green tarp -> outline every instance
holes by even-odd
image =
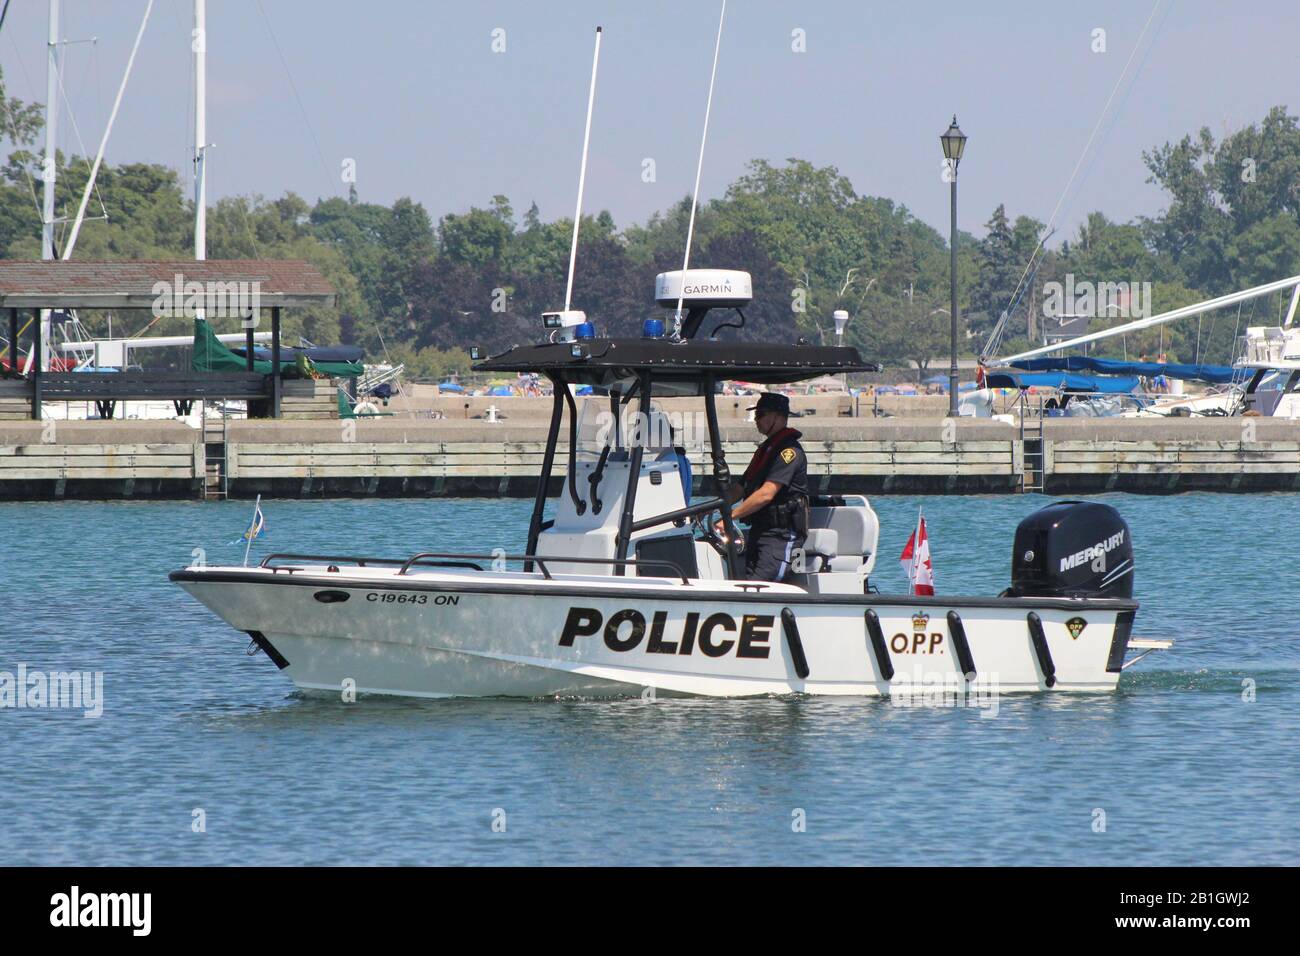
[[[235,353],[218,339],[207,322],[196,318],[192,360],[192,369],[199,372],[236,372],[247,371],[247,363],[245,358]],[[312,361],[304,354],[304,350],[283,349],[280,363],[281,375],[291,377],[306,377],[309,368],[325,375],[340,377],[356,377],[362,375],[365,367],[361,361]],[[254,358],[253,372],[266,375],[272,373],[272,362],[266,359]]]

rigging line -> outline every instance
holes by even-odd
[[[333,193],[335,188],[328,164],[325,160],[321,147],[304,106],[286,59],[280,46],[261,0],[256,0],[257,5],[268,33],[281,62],[290,86],[307,128],[315,146],[326,180],[329,185],[328,193]]]
[[[1135,56],[1141,47],[1143,39],[1162,1],[1155,0],[1151,11],[1133,47],[1122,71],[1110,93],[1084,147],[1058,202],[1048,222],[1049,226],[1053,223],[1085,159],[1115,97],[1123,83]]]
[[[78,85],[78,100],[84,97],[91,73],[93,64],[95,63],[94,52],[98,44],[98,37],[92,36],[84,40],[76,41],[69,41],[69,43],[87,43],[89,47],[89,54]],[[63,27],[66,30],[70,18],[65,13],[61,15]],[[65,70],[60,72],[67,72],[66,61],[65,59]]]
[[[39,217],[44,217],[43,209],[30,168],[24,163],[23,168],[32,198]],[[13,115],[7,97],[0,97],[0,105],[3,105],[6,114],[9,118],[11,133],[10,139],[17,146],[22,146],[16,139],[18,131],[16,119]],[[30,95],[31,85],[30,78],[27,74],[17,43],[11,35],[10,40],[15,52],[15,56],[22,73]]]
[[[261,258],[256,239],[247,210],[244,205],[242,197],[238,197],[232,200],[235,206],[239,211],[241,219],[253,250],[253,258],[257,259]]]
[[[23,145],[17,141],[17,122],[10,108],[7,97],[0,97],[0,107],[2,105],[9,122],[9,130],[5,131],[9,140],[19,147]],[[41,212],[41,206],[30,169],[27,165],[23,163],[22,168],[28,181],[30,191],[37,210]]]
[[[87,169],[93,171],[93,167],[75,117],[75,113],[63,82],[63,75],[66,70],[59,70],[56,74],[57,81],[60,93],[79,146],[82,152],[83,162]],[[105,218],[107,218],[107,212],[96,180],[93,185],[95,195],[101,206],[101,210]]]
[[[726,0],[722,0],[720,17],[715,47],[700,150],[690,211],[681,279],[679,286],[679,294],[674,321],[674,335],[678,335],[681,329],[683,305],[687,279],[686,273],[688,268],[704,157],[719,54],[726,8]]]
[[[566,288],[564,309],[567,314],[571,308],[573,287],[581,216],[589,147],[591,126],[597,85],[597,76],[602,29],[598,26],[596,30],[595,49],[594,53],[582,151],[573,232],[572,237]]]
[[[1113,100],[1128,73],[1129,68],[1160,5],[1163,0],[1155,0],[1151,11],[1138,37],[1121,73],[1109,95],[1068,180],[1046,225],[1044,230],[1051,229],[1070,189],[1088,153]],[[1025,272],[1020,279],[1022,283],[1029,270],[1028,263]],[[1035,252],[1041,247],[1046,237],[1040,240]],[[1020,283],[1016,286],[1018,293]]]
[[[25,63],[22,58],[20,49],[14,38],[10,34],[10,41],[14,50],[15,58],[18,63],[24,79],[29,100],[34,101],[34,97],[32,96],[33,88],[30,78],[30,76],[26,70]]]
[[[61,259],[69,259],[76,243],[83,219],[91,188],[95,181],[111,131],[117,116],[143,35],[153,8],[154,0],[148,0],[117,94],[104,131],[86,189],[83,195],[62,254]]]
[[[103,111],[103,85],[98,54],[98,42],[91,44],[90,60],[94,75],[96,98],[96,115],[102,115]]]
[[[1109,138],[1136,86],[1138,80],[1172,10],[1172,6],[1166,6],[1152,33],[1152,39],[1148,44],[1116,108],[1111,111],[1111,117],[1102,138],[1102,143]],[[1099,152],[1093,152],[1079,184],[1080,190],[1089,180],[1098,160]]]
[[[191,169],[191,186],[193,177],[192,172],[194,160],[193,147],[193,137],[194,71],[187,61],[186,73],[188,78],[188,87],[186,101],[186,113],[184,131],[182,135],[183,144],[180,150],[182,159],[177,166],[177,170]],[[187,22],[180,14],[177,4],[173,2],[168,4],[178,35],[190,36],[192,45],[192,22]],[[168,46],[169,52],[174,48]]]
[[[1006,310],[1009,319],[1013,315],[1024,295],[1030,288],[1046,257],[1045,250],[1043,256],[1037,256],[1038,249],[1031,256],[1026,268],[1032,266],[1032,270],[1029,274],[1028,281],[1024,281],[1024,274],[1013,295],[1012,302]],[[1057,230],[1053,229],[1043,240],[1044,243]]]

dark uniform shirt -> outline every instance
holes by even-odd
[[[745,578],[781,582],[789,573],[806,539],[806,510],[808,489],[806,456],[798,441],[800,434],[791,428],[758,450],[744,478],[746,496],[751,495],[769,481],[781,486],[772,502],[746,519],[750,524],[745,553]]]
[[[777,517],[784,511],[788,511],[792,500],[805,501],[808,496],[807,461],[805,453],[798,441],[802,434],[790,428],[785,435],[779,437],[774,450],[758,468],[747,470],[744,482],[745,497],[752,495],[768,481],[778,484],[780,488],[772,502],[765,508],[744,519],[756,530],[786,526],[789,522]]]

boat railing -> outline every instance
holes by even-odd
[[[687,586],[691,582],[678,563],[663,559],[619,559],[581,556],[546,555],[473,554],[430,552],[422,552],[405,559],[336,555],[317,555],[290,553],[275,553],[268,555],[260,562],[259,567],[273,571],[281,570],[292,571],[302,569],[273,564],[277,561],[290,561],[322,563],[335,572],[343,564],[359,567],[377,566],[398,567],[398,575],[406,575],[411,568],[419,565],[431,567],[447,567],[479,571],[485,570],[479,561],[531,562],[538,566],[546,580],[553,580],[553,575],[546,563],[602,565],[629,567],[656,567],[668,569]]]
[[[289,553],[273,553],[265,557],[261,562],[259,567],[275,571],[278,567],[271,563],[278,560],[307,561],[326,564],[333,569],[342,563],[359,567],[376,566],[406,567],[412,559],[347,556],[343,555],[316,555]],[[482,567],[476,564],[465,562],[447,562],[421,561],[426,564],[462,568],[481,571]]]
[[[414,555],[403,564],[398,574],[405,575],[410,568],[418,563],[429,563],[429,559],[474,560],[529,562],[537,564],[546,580],[553,580],[553,576],[546,563],[606,565],[610,566],[633,567],[638,566],[668,568],[687,586],[690,582],[683,570],[674,562],[662,559],[620,559],[582,556],[544,555],[471,554],[426,552]]]

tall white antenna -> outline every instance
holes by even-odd
[[[688,269],[699,190],[710,116],[717,66],[726,7],[726,0],[722,0],[721,11],[716,41],[702,136],[691,206],[679,294],[674,320],[674,338],[680,337],[682,322],[682,308],[686,286],[686,273]]]
[[[581,160],[576,207],[574,221],[564,307],[565,312],[570,311],[581,215],[582,211],[590,134],[596,87],[602,29],[599,25],[596,29],[595,44]]]
[[[206,260],[206,123],[206,29],[205,0],[194,0],[194,26],[191,43],[194,60],[195,100],[194,145],[194,194],[195,210],[194,255],[196,260]]]

